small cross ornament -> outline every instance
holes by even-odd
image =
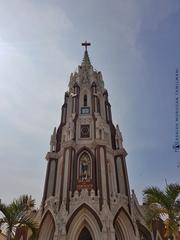
[[[91,44],[92,43],[88,43],[86,40],[83,44],[82,42],[82,46],[85,46],[85,51],[87,51],[87,46],[90,46]]]

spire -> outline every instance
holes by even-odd
[[[82,61],[82,65],[85,66],[91,66],[91,64],[88,53],[87,48],[87,47],[91,45],[91,43],[88,43],[86,40],[83,44],[82,42],[82,46],[86,47],[85,48],[84,56]]]
[[[91,63],[89,57],[88,52],[89,51],[85,50],[84,55],[82,62],[82,65],[89,66],[91,66]]]

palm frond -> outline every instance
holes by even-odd
[[[144,189],[143,193],[144,197],[143,200],[145,204],[149,205],[154,203],[162,205],[166,202],[166,195],[157,187],[155,187],[151,186],[153,187],[148,187],[145,189]]]
[[[22,226],[26,226],[27,228],[31,229],[32,233],[32,237],[35,239],[37,235],[37,232],[38,226],[34,221],[32,217],[29,213],[32,208],[35,204],[35,201],[31,196],[27,195],[22,195],[17,199],[13,200],[10,204],[6,205],[0,202],[0,212],[2,212],[3,216],[0,220],[0,228],[4,223],[4,226],[8,234],[8,236],[11,236],[11,238],[15,237],[16,229],[18,229]]]
[[[175,183],[173,184],[168,184],[165,189],[165,193],[169,196],[171,197],[171,199],[175,201],[178,196],[180,196],[180,184]]]
[[[178,184],[170,184],[165,187],[165,188],[164,192],[159,189],[160,188],[154,187],[150,187],[146,188],[143,192],[144,196],[144,202],[147,206],[149,210],[147,215],[147,219],[146,219],[148,224],[152,224],[153,221],[159,218],[163,221],[166,227],[166,236],[168,237],[172,237],[175,232],[176,234],[176,232],[178,228],[178,220],[177,216],[180,211],[180,199],[178,198],[180,195],[180,185]]]
[[[1,211],[3,215],[7,217],[9,217],[10,216],[7,205],[2,203],[0,203],[0,213]]]
[[[3,230],[1,228],[4,226],[5,222],[6,221],[2,218],[0,218],[0,230]]]
[[[150,206],[146,206],[145,211],[145,220],[147,224],[148,227],[150,227],[148,228],[152,230],[152,222],[158,220],[159,220],[160,216],[159,211],[159,209],[155,208],[157,207],[152,205]]]
[[[31,198],[33,197],[30,195],[21,195],[17,201],[19,201],[19,202],[23,207],[24,205],[24,210],[28,210],[32,209],[35,205],[35,200]]]

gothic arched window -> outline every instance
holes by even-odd
[[[86,152],[82,153],[82,154],[79,159],[79,176],[80,180],[87,180],[91,178],[91,159],[88,153]]]
[[[84,98],[84,106],[87,106],[87,95],[85,93]]]

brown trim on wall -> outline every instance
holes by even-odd
[[[95,191],[96,192],[97,192],[96,183],[96,160],[94,154],[92,156],[92,175],[93,187]]]
[[[80,92],[80,88],[78,85],[78,92],[76,97],[75,98],[75,111],[78,116],[79,114],[79,96]]]
[[[122,165],[124,180],[126,195],[127,195],[129,204],[128,203],[129,211],[131,214],[131,210],[130,201],[131,201],[130,196],[130,192],[129,183],[127,170],[126,161],[125,157],[122,155],[116,155],[115,158],[116,159],[115,164],[116,171],[117,171],[117,164],[116,162],[118,157],[120,157],[120,158]],[[116,172],[117,177],[117,183],[119,184],[118,172]],[[119,189],[119,193],[121,191],[120,187]],[[117,186],[118,188],[118,185]]]
[[[110,205],[110,195],[109,188],[108,173],[108,165],[107,167],[108,164],[107,159],[106,148],[107,147],[103,146],[104,151],[105,163],[106,178],[106,182],[107,194],[107,201],[110,209],[111,206]]]
[[[120,157],[121,159],[122,164],[124,179],[125,183],[126,195],[129,196],[128,185],[127,174],[125,173],[127,173],[125,169],[126,168],[124,164],[125,160],[126,159],[122,156]]]
[[[95,190],[95,194],[97,197],[98,188],[98,184],[97,171],[97,164],[96,151],[97,151],[95,148],[94,159],[95,157],[94,166],[94,176],[95,174],[94,181]]]
[[[74,194],[75,189],[76,191],[77,181],[77,153],[74,153],[73,170],[72,168],[73,173],[72,180],[73,178],[72,185],[72,197]]]
[[[77,130],[77,119],[79,115],[79,95],[80,89],[79,87],[78,94],[75,98],[74,100],[75,102],[75,117],[73,121],[74,123],[74,139],[72,140],[76,140]]]
[[[91,85],[91,101],[92,113],[94,113],[95,106],[94,101],[93,88]]]
[[[61,123],[60,124],[57,131],[56,138],[56,143],[57,141],[56,148],[56,152],[58,152],[59,151],[61,147],[62,133],[62,127],[65,125]]]
[[[112,148],[115,149],[116,149],[116,144],[115,140],[116,132],[116,128],[115,128],[113,123],[112,121],[111,106],[109,102],[107,101],[109,100],[105,100],[105,107],[106,121],[109,125],[110,126],[111,138]],[[108,120],[108,116],[109,114],[109,118]],[[107,112],[108,110],[108,114]]]
[[[130,190],[128,176],[126,162],[126,160],[124,156],[122,156],[122,163],[124,174],[126,191],[128,197],[129,203],[129,210],[131,214],[131,207],[130,203],[131,199],[130,194]]]
[[[66,102],[64,110],[65,114],[64,112],[65,116],[65,120],[64,124],[66,124],[67,118],[67,104]]]
[[[74,103],[74,97],[70,98],[72,99],[71,104],[72,104],[71,107],[71,115],[73,113]]]
[[[116,149],[116,141],[115,143],[116,130],[112,122],[109,123],[110,126],[111,136],[112,148],[115,149]]]
[[[101,105],[99,97],[96,97],[97,108],[97,112],[101,115]]]
[[[70,182],[70,191],[72,192],[73,190],[73,183],[74,179],[73,178],[73,173],[74,175],[73,169],[75,158],[75,150],[76,149],[72,148],[72,154],[71,163],[71,167]],[[72,197],[72,193],[71,194]]]
[[[77,121],[78,115],[76,113],[74,120],[73,119],[74,125],[74,135],[73,140],[77,140],[76,139],[77,125]]]
[[[65,102],[62,106],[62,110],[61,119],[61,123],[66,124],[67,112],[67,103]],[[64,121],[63,122],[63,120],[64,120]]]
[[[49,176],[50,168],[50,161],[48,160],[46,172],[45,182],[44,189],[43,197],[42,202],[42,203],[44,207],[44,203],[46,199],[47,195],[47,189]]]
[[[124,193],[128,196],[130,196],[129,185],[128,177],[127,172],[127,168],[125,162],[126,161],[124,156],[122,155],[116,155],[115,157],[116,161],[119,156],[122,164],[122,167],[123,173],[125,184],[125,189],[126,193]],[[117,170],[117,166],[116,164],[116,168]]]
[[[109,112],[108,104],[109,104],[107,100],[105,100],[105,111],[106,117],[106,121],[109,125],[110,119],[109,120],[110,115],[108,118]],[[107,111],[108,111],[108,112],[107,113]]]
[[[73,149],[71,147],[67,149],[69,149],[69,157],[68,162],[69,160],[68,169],[67,184],[67,195],[66,208],[69,213],[69,209],[70,195],[71,180],[71,175],[72,161],[72,153]]]
[[[70,96],[66,94],[68,93],[65,93],[64,102],[64,103],[61,108],[61,119],[60,124],[57,131],[56,138],[57,143],[56,146],[56,152],[58,152],[59,151],[61,147],[62,135],[62,127],[66,124],[67,116],[67,98]],[[62,120],[65,119],[65,121]],[[65,118],[64,116],[65,114]]]
[[[95,98],[93,94],[93,89],[91,86],[91,100],[92,110],[92,114],[94,125],[94,139],[96,139],[96,120],[97,120],[94,113],[95,111]]]
[[[109,109],[108,107],[109,110],[110,122],[112,122],[112,116],[111,105],[108,101]]]
[[[70,147],[68,147],[64,149],[63,158],[63,163],[61,175],[62,176],[61,183],[60,193],[59,202],[59,209],[60,207],[62,202],[63,196],[64,180],[65,165],[65,161],[68,161],[68,165],[67,168],[68,166],[67,182],[67,193],[66,198],[67,196],[66,206],[67,210],[69,210],[69,206],[70,196],[69,194],[71,178],[71,173],[72,157],[72,149],[74,148]],[[66,151],[69,150],[69,158],[70,159],[66,160]]]
[[[65,124],[66,124],[67,110],[67,103],[64,103],[61,109],[61,121],[57,131],[56,138],[57,143],[56,146],[56,152],[60,151],[62,138],[62,129]],[[66,114],[65,117],[65,122],[63,122],[63,115]],[[64,109],[66,108],[66,112]],[[65,113],[63,112],[65,111]]]
[[[116,178],[117,188],[117,192],[120,193],[120,188],[118,175],[117,164],[117,157],[119,156],[115,156],[114,158],[115,168]]]
[[[56,159],[52,159],[55,160],[55,166],[56,164],[55,169],[54,181],[53,192],[53,196],[55,196],[56,185],[57,177],[57,166],[58,160]]]
[[[93,116],[92,114],[93,118],[94,126],[94,139],[96,139],[96,122],[97,118],[95,116],[93,112]]]
[[[99,145],[97,145],[96,150],[97,155],[96,159],[97,163],[97,174],[99,193],[99,205],[101,211],[102,209],[103,200],[102,191],[102,186],[101,171],[101,166],[100,153],[100,149]]]
[[[65,162],[65,158],[66,150],[68,149],[64,149],[63,156],[63,161],[62,159],[63,162],[62,163],[61,176],[62,179],[61,180],[60,192],[59,201],[59,210],[62,202],[63,195],[62,197],[63,194],[63,190],[64,180],[64,174]]]

